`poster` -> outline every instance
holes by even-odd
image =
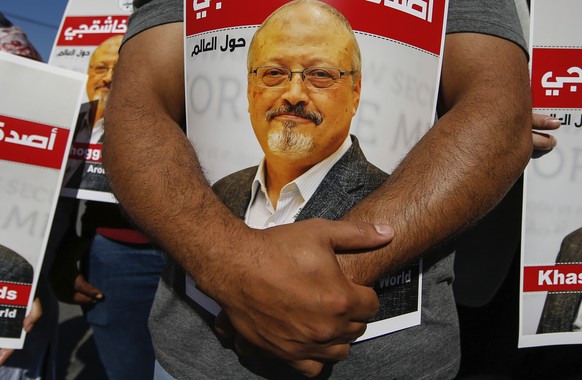
[[[272,34],[253,45],[253,37],[264,20],[287,1],[251,1],[187,0],[185,4],[185,46],[187,133],[195,148],[204,171],[211,184],[225,178],[232,180],[243,173],[233,174],[247,167],[253,176],[263,158],[268,178],[265,187],[273,204],[281,204],[273,200],[284,193],[275,190],[274,176],[289,178],[293,171],[305,174],[305,168],[317,167],[326,177],[317,179],[321,185],[305,199],[307,209],[316,203],[310,201],[338,184],[330,176],[337,167],[322,169],[334,150],[343,151],[343,133],[355,136],[357,140],[349,138],[353,146],[357,143],[368,161],[386,173],[390,173],[406,153],[434,123],[447,4],[445,0],[382,1],[378,0],[346,0],[324,1],[344,17],[354,31],[356,37],[345,29],[330,29],[331,23],[305,22],[300,28],[293,22],[278,25],[281,36]],[[377,321],[370,323],[362,340],[419,324],[422,286],[422,263],[416,263],[383,279],[374,285],[383,306]],[[187,278],[187,294],[216,315],[220,307],[199,291],[191,279]],[[302,217],[305,208],[300,208],[295,216],[271,221],[272,225],[290,222]],[[289,124],[272,135],[265,126],[271,123]],[[291,155],[277,153],[277,149],[293,149],[303,158],[288,159]],[[252,212],[247,210],[242,217],[254,228],[265,228],[253,222]],[[361,67],[353,55],[356,45],[361,52]],[[342,130],[334,136],[334,127]],[[250,185],[241,192],[251,192]],[[289,19],[300,20],[299,14]],[[402,306],[396,313],[394,305]]]
[[[82,73],[86,73],[88,77],[83,103],[81,107],[63,183],[62,195],[75,198],[111,202],[116,202],[108,183],[102,161],[103,113],[108,100],[112,74],[118,59],[118,52],[123,36],[127,30],[127,20],[132,8],[132,2],[128,0],[103,0],[98,2],[89,0],[70,0],[65,11],[53,49],[49,58],[49,64]]]
[[[536,0],[532,2],[531,37],[531,78],[534,112],[554,116],[561,121],[561,128],[554,133],[558,141],[557,147],[541,159],[531,161],[526,170],[525,185],[522,249],[522,272],[519,347],[582,343],[582,317],[580,310],[582,295],[582,181],[582,34],[579,30],[578,16],[582,10],[582,3],[575,0]]]
[[[76,120],[86,79],[85,75],[55,68],[40,62],[0,52],[0,348],[22,348],[25,336],[22,326],[23,319],[31,307],[61,184],[66,156],[70,146],[73,126]]]

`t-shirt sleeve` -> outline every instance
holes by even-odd
[[[164,24],[183,21],[183,0],[134,0],[133,4],[134,10],[129,19],[128,29],[123,41],[124,42],[141,32],[147,29]]]
[[[513,42],[519,45],[527,54],[527,45],[522,30],[514,0],[450,0],[447,24],[447,33],[473,32],[496,36]]]

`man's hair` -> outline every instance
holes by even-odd
[[[271,20],[281,12],[293,7],[306,4],[315,6],[322,10],[334,18],[341,27],[351,36],[354,49],[352,59],[352,66],[350,70],[355,71],[355,73],[352,77],[354,82],[355,83],[361,74],[361,54],[356,37],[350,24],[343,14],[329,4],[316,0],[295,0],[281,6],[268,16],[257,30],[254,35],[249,46],[247,58],[247,68],[249,72],[252,70],[251,64],[253,45],[258,35],[262,32],[264,28],[270,24]]]

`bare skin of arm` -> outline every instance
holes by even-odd
[[[361,255],[338,255],[342,270],[357,283],[369,284],[391,270],[396,269],[441,242],[453,236],[483,216],[495,206],[522,172],[532,153],[532,123],[529,81],[526,57],[517,45],[499,38],[482,34],[461,33],[447,35],[446,40],[440,91],[440,119],[422,139],[407,155],[385,184],[353,208],[345,219],[391,224],[396,232],[393,242],[385,248]]]
[[[343,273],[358,284],[371,284],[387,273],[421,256],[426,251],[458,233],[478,220],[496,205],[523,171],[532,153],[532,140],[537,141],[536,148],[546,149],[556,142],[547,137],[539,139],[532,135],[532,129],[554,129],[555,122],[537,115],[532,125],[532,120],[528,69],[525,55],[517,45],[499,38],[480,34],[461,33],[447,35],[440,90],[440,114],[444,115],[406,156],[385,184],[356,205],[343,220],[361,220],[377,223],[387,223],[394,227],[395,233],[392,243],[379,250],[355,255],[337,254]],[[246,352],[253,353],[257,351],[246,348]]]
[[[378,302],[375,293],[367,287],[356,285],[346,279],[339,267],[333,251],[370,248],[387,244],[393,236],[392,228],[361,223],[334,222],[315,220],[259,231],[251,229],[228,211],[211,190],[201,172],[193,147],[179,127],[184,117],[184,97],[182,23],[172,23],[149,29],[132,38],[122,47],[105,116],[104,162],[111,185],[120,203],[138,225],[158,242],[196,281],[199,287],[211,296],[223,307],[237,331],[255,345],[284,359],[342,360],[349,352],[349,342],[365,331],[365,321],[377,312]]]

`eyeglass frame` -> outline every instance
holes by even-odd
[[[110,71],[113,73],[114,70],[116,65],[111,65],[113,66],[107,65],[102,65],[98,64],[96,65],[89,65],[89,69],[93,71],[95,75],[102,76],[106,74]],[[106,69],[102,72],[98,72],[96,69],[98,68],[103,68]]]
[[[248,74],[253,74],[258,78],[258,70],[263,68],[267,68],[280,69],[285,70],[289,72],[288,78],[289,82],[281,82],[285,85],[270,86],[266,85],[258,85],[264,88],[280,89],[286,87],[288,83],[292,81],[293,74],[301,74],[301,78],[306,87],[319,90],[321,89],[323,90],[331,88],[335,83],[345,75],[353,75],[358,73],[358,70],[343,71],[339,68],[321,67],[317,66],[313,67],[307,67],[300,71],[293,71],[287,67],[281,66],[259,66],[253,70],[249,70]],[[333,70],[337,70],[339,73],[339,78],[335,79],[333,84],[327,87],[307,86],[309,82],[305,82],[306,74],[305,76],[305,71],[314,69]]]

